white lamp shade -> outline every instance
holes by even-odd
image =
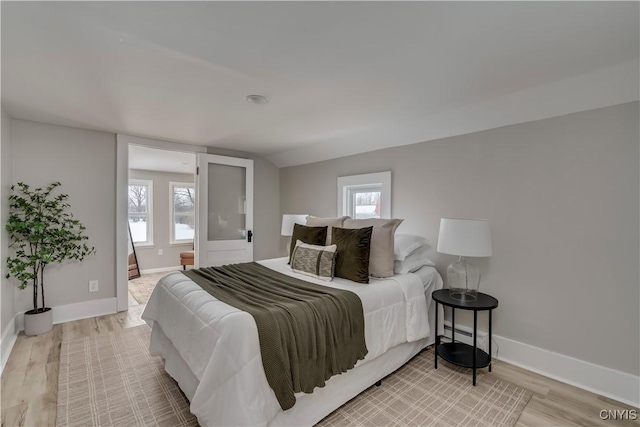
[[[437,249],[439,253],[461,256],[474,257],[487,257],[492,256],[492,243],[490,231],[489,221],[482,219],[465,219],[443,218],[441,219]]]
[[[292,236],[293,232],[294,224],[298,224],[305,225],[306,223],[306,214],[283,214],[281,233],[282,236]]]

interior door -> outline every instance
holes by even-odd
[[[205,267],[253,261],[253,160],[206,154],[198,154],[196,184],[198,209],[196,241],[196,267]]]

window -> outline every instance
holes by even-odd
[[[128,216],[133,242],[140,246],[149,245],[153,245],[152,205],[153,182],[149,180],[144,180],[130,179],[128,189]]]
[[[349,188],[347,198],[348,202],[346,215],[356,219],[381,218],[380,198],[382,191],[382,185],[378,186],[374,186],[361,188]]]
[[[190,183],[182,183],[170,182],[170,189],[171,193],[170,195],[172,203],[171,208],[171,244],[192,242],[194,238],[195,218],[195,191],[194,184]]]
[[[338,216],[347,215],[355,219],[380,218],[391,218],[391,171],[377,173],[348,176],[338,178]]]

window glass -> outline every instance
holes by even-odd
[[[381,190],[368,189],[366,190],[354,190],[350,192],[350,199],[351,211],[349,216],[355,219],[381,218],[380,202]]]
[[[152,219],[151,215],[152,203],[151,199],[152,189],[152,181],[130,180],[128,190],[128,218],[130,226],[132,238],[134,243],[143,244],[152,244]]]
[[[172,217],[172,243],[193,241],[195,232],[195,189],[193,184],[187,183],[171,183]]]

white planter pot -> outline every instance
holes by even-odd
[[[29,313],[34,310],[27,311],[24,316],[24,333],[29,336],[38,335],[48,332],[52,329],[52,310],[53,309],[46,307],[44,312],[36,313]]]

